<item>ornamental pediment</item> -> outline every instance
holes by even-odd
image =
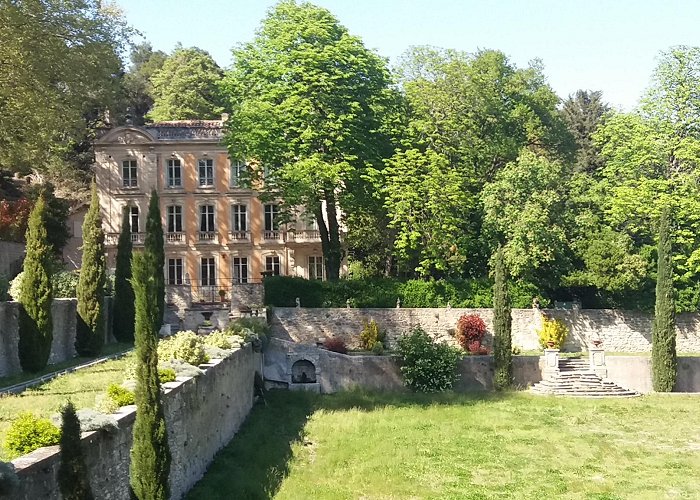
[[[154,138],[150,134],[143,130],[132,127],[118,127],[101,137],[96,143],[101,144],[123,144],[127,145],[132,144],[141,144],[154,142]]]

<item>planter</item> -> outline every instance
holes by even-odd
[[[481,341],[479,340],[473,340],[468,342],[467,347],[468,351],[472,354],[479,354],[481,349]]]
[[[593,346],[597,348],[601,346],[603,342],[602,340],[598,339],[596,340],[594,340],[591,342]]]
[[[548,348],[551,349],[555,348],[555,342],[551,341],[547,341],[547,343],[546,343]]]

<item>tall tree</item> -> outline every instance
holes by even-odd
[[[112,315],[113,323],[113,330],[115,338],[122,342],[130,342],[134,340],[134,323],[135,319],[134,300],[134,292],[130,281],[131,277],[132,244],[128,209],[125,209],[123,215],[121,229],[117,247],[115,274],[113,308],[116,313]]]
[[[19,300],[20,304],[19,331],[19,360],[24,371],[37,372],[45,367],[50,355],[53,336],[52,306],[53,298],[52,289],[50,280],[52,259],[51,247],[47,240],[47,234],[44,221],[46,209],[46,205],[44,197],[40,195],[30,214],[26,239],[26,254],[23,267],[24,275]]]
[[[598,148],[592,139],[596,130],[601,123],[604,115],[610,110],[609,106],[602,101],[602,91],[594,91],[578,90],[574,95],[570,95],[563,103],[561,111],[562,117],[576,144],[576,153],[575,170],[593,174],[602,168],[603,162]]]
[[[79,356],[93,356],[99,354],[105,341],[104,318],[104,286],[106,278],[106,269],[104,243],[104,236],[100,206],[96,184],[93,180],[91,188],[91,202],[85,217],[82,229],[83,241],[81,270],[77,287],[77,309],[78,317],[75,346]]]
[[[144,42],[133,47],[130,56],[131,65],[128,71],[124,76],[123,83],[126,94],[126,105],[129,109],[132,121],[137,125],[144,125],[145,117],[150,110],[154,103],[154,94],[151,79],[155,73],[161,69],[167,58],[166,54],[161,51],[154,51],[150,43]]]
[[[513,379],[511,330],[511,310],[508,292],[503,250],[500,244],[495,256],[493,297],[494,323],[494,362],[495,366],[494,385],[497,391],[511,387]]]
[[[655,312],[652,331],[652,381],[654,390],[658,392],[671,392],[675,386],[677,368],[676,349],[675,314],[675,304],[673,278],[673,260],[670,207],[665,207],[662,212],[659,228],[658,258],[656,294]]]
[[[152,259],[152,268],[156,270],[154,278],[156,282],[155,296],[158,308],[158,329],[162,325],[165,309],[165,283],[164,270],[165,264],[164,241],[164,235],[160,208],[159,197],[155,189],[153,189],[151,194],[146,222],[146,234],[144,243],[145,253],[148,259]]]
[[[61,410],[61,414],[60,463],[58,474],[59,489],[64,500],[90,500],[94,499],[89,481],[87,469],[81,443],[81,432],[80,423],[73,403],[69,401]]]
[[[232,70],[226,75],[223,86],[232,111],[226,139],[232,157],[249,159],[260,166],[252,175],[252,182],[262,182],[262,172],[269,172],[261,188],[265,198],[279,201],[281,212],[290,216],[299,206],[316,219],[319,229],[328,279],[338,279],[343,252],[341,241],[341,216],[337,208],[344,208],[350,193],[364,186],[363,175],[368,165],[378,166],[388,141],[382,130],[382,117],[392,100],[389,75],[385,61],[364,46],[359,38],[351,35],[328,10],[307,3],[297,4],[293,1],[282,1],[271,10],[253,41],[234,50]]]
[[[183,48],[178,46],[174,51],[163,63],[161,68],[154,72],[150,80],[152,87],[153,106],[145,118],[155,121],[199,119],[210,119],[219,118],[223,110],[219,87],[223,72],[213,59],[207,52],[197,48]]]
[[[141,253],[137,253],[133,255],[132,280],[136,305],[136,371],[137,383],[135,393],[135,402],[137,407],[136,418],[133,429],[133,443],[131,451],[130,474],[130,483],[133,494],[140,500],[167,500],[169,496],[169,485],[168,480],[171,460],[157,368],[158,314],[158,306],[156,298],[158,285],[155,276],[161,271],[153,267],[153,258],[148,256],[148,249]]]

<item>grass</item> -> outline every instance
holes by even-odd
[[[120,359],[108,361],[86,369],[60,376],[42,385],[28,389],[20,394],[0,396],[0,443],[4,443],[5,435],[10,424],[19,413],[29,411],[40,417],[49,417],[53,414],[58,412],[59,407],[69,399],[73,401],[77,409],[94,407],[96,395],[106,390],[110,383],[123,381],[124,373],[129,355]],[[0,459],[7,460],[9,456],[4,448],[0,446]]]
[[[700,399],[690,396],[648,396],[632,399],[589,400],[539,397],[523,393],[464,395],[448,394],[436,395],[343,393],[330,396],[317,396],[305,393],[273,392],[267,396],[268,404],[256,406],[236,438],[220,452],[204,479],[189,493],[188,500],[277,498],[282,499],[472,499],[511,498],[615,499],[700,498],[700,414],[697,410]]]

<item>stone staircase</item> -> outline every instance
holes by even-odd
[[[558,370],[545,370],[543,374],[543,380],[531,387],[531,393],[542,395],[562,395],[578,397],[598,398],[605,397],[631,397],[640,396],[637,392],[621,388],[608,379],[602,378],[591,368],[589,358],[559,358],[558,363]]]

